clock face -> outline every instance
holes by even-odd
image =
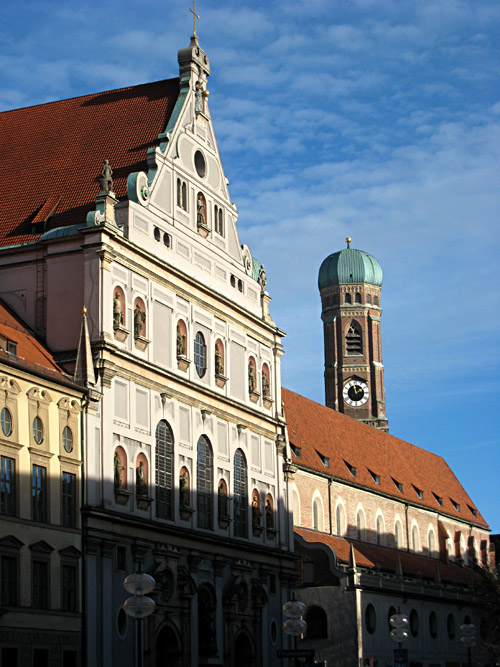
[[[359,407],[368,401],[369,395],[369,389],[367,384],[359,380],[351,380],[344,385],[343,394],[344,401],[349,405],[355,407]]]

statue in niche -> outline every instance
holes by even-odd
[[[106,194],[113,190],[113,181],[112,176],[113,172],[107,159],[105,159],[103,165],[101,172],[101,176],[99,180],[101,191],[102,194]]]
[[[141,460],[138,467],[136,469],[136,490],[137,496],[143,497],[147,495],[147,485],[144,465],[144,461]]]
[[[258,498],[255,494],[252,501],[252,527],[255,529],[260,527],[261,523],[262,512],[261,512],[259,504]]]
[[[117,449],[114,458],[114,487],[116,492],[121,489],[121,482],[122,472],[126,467],[121,465],[121,459],[120,454]]]
[[[224,480],[220,480],[218,487],[218,517],[228,516],[228,500],[226,486]]]
[[[268,377],[266,372],[262,371],[262,388],[263,396],[267,399],[270,395],[270,385]]]
[[[144,325],[146,321],[146,314],[137,302],[134,311],[134,334],[135,338],[140,337]]]
[[[274,528],[274,521],[273,510],[270,499],[268,497],[266,500],[265,513],[266,529],[270,530]]]
[[[222,357],[218,343],[216,343],[215,346],[215,374],[218,376],[222,376],[224,371],[222,361]]]
[[[181,333],[181,329],[179,325],[177,325],[176,332],[176,343],[177,355],[178,357],[186,355],[186,336]]]
[[[114,328],[118,328],[120,326],[124,324],[124,318],[122,309],[121,305],[120,294],[117,290],[114,295],[113,302],[113,322]]]
[[[198,227],[202,226],[206,226],[206,213],[204,200],[203,195],[199,192],[197,199],[197,223]]]
[[[256,387],[255,378],[255,370],[254,365],[251,361],[248,366],[248,377],[249,389],[250,393],[254,392]]]
[[[266,274],[264,265],[261,265],[259,270],[258,281],[261,287],[261,292],[265,292],[266,288],[267,282]]]
[[[197,80],[195,87],[195,111],[196,115],[203,112],[203,84],[201,80]]]
[[[190,492],[189,487],[189,477],[188,473],[185,469],[184,472],[180,475],[179,482],[179,498],[181,507],[185,507],[189,506],[189,496]]]

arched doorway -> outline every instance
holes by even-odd
[[[241,667],[254,667],[255,661],[254,651],[252,642],[249,636],[244,632],[240,632],[236,638],[234,652],[234,665]]]
[[[181,663],[182,653],[179,638],[174,628],[169,625],[165,625],[159,630],[156,640],[156,648],[155,667],[164,667],[168,664],[168,667],[182,667],[182,661]]]

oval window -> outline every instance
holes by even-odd
[[[368,604],[365,611],[365,625],[367,630],[369,634],[374,634],[376,627],[376,614],[374,606],[372,604]]]
[[[2,431],[5,436],[10,436],[12,432],[12,417],[10,411],[4,407],[1,411],[0,415],[0,419]]]
[[[194,157],[194,161],[197,174],[202,178],[206,175],[206,164],[205,159],[201,151],[197,150]]]
[[[43,443],[43,424],[40,418],[36,416],[33,421],[33,437],[37,445]]]
[[[200,378],[204,376],[206,372],[207,366],[207,357],[205,340],[203,335],[200,331],[196,335],[194,343],[194,359],[196,370]]]
[[[73,437],[71,429],[67,426],[65,426],[63,430],[63,445],[66,452],[70,453],[73,449]]]

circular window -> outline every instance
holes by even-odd
[[[40,418],[36,416],[33,421],[33,437],[37,445],[43,443],[43,424]]]
[[[5,436],[10,436],[12,432],[12,417],[10,411],[6,408],[2,408],[0,415],[0,419],[2,431]]]
[[[419,628],[419,620],[417,611],[414,609],[412,610],[411,610],[409,619],[410,621],[410,630],[411,634],[414,638],[418,636]]]
[[[455,635],[455,620],[454,615],[450,613],[447,618],[447,629],[448,635],[450,639],[454,639]]]
[[[278,632],[277,625],[276,621],[273,619],[271,623],[270,630],[271,643],[276,644]]]
[[[66,452],[70,453],[73,449],[73,435],[71,429],[67,426],[65,426],[63,430],[62,439],[63,437],[63,445]]]
[[[117,613],[116,622],[116,627],[118,635],[120,639],[124,639],[127,632],[128,620],[127,616],[122,606]]]
[[[436,614],[433,610],[429,616],[429,631],[432,638],[434,639],[437,637],[438,631],[437,622],[437,618]]]
[[[205,340],[203,335],[200,331],[196,335],[194,343],[194,361],[197,373],[201,379],[205,375],[207,368],[207,357]]]
[[[376,614],[374,606],[372,604],[368,604],[365,610],[365,625],[367,630],[369,634],[374,634],[376,627]]]
[[[195,166],[197,174],[202,178],[206,175],[206,164],[205,159],[202,153],[198,150],[195,154],[194,159]]]

